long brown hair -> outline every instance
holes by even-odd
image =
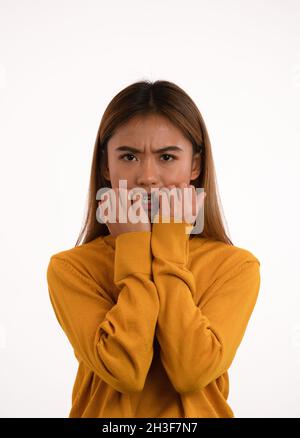
[[[84,223],[75,246],[89,242],[102,235],[110,234],[106,224],[98,222],[96,215],[98,204],[96,193],[101,187],[111,187],[110,181],[106,180],[103,175],[104,166],[107,162],[107,144],[110,138],[121,125],[129,121],[132,117],[140,115],[157,114],[167,117],[172,123],[176,125],[191,142],[193,146],[193,154],[201,152],[201,172],[198,178],[191,182],[195,187],[203,188],[206,193],[204,213],[204,229],[198,236],[216,240],[233,245],[225,230],[221,213],[222,208],[220,203],[211,146],[206,126],[199,110],[196,105],[186,92],[174,83],[162,80],[155,81],[143,80],[132,84],[120,91],[109,103],[102,117],[96,138],[93,155]],[[191,238],[198,234],[191,234]]]

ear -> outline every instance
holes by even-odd
[[[193,159],[191,173],[190,180],[194,180],[198,178],[201,172],[200,166],[201,164],[201,158],[200,153],[196,153],[195,155],[194,153]]]
[[[105,165],[103,172],[104,178],[109,181],[110,181],[110,176],[108,167]]]

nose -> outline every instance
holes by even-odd
[[[157,169],[155,167],[150,157],[150,159],[145,159],[143,163],[141,165],[139,169],[139,172],[137,177],[136,180],[137,185],[145,188],[153,186],[157,186],[159,181],[159,177],[157,173]]]

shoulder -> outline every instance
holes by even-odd
[[[200,254],[208,258],[217,263],[226,264],[240,260],[241,261],[254,261],[260,264],[258,257],[252,252],[248,249],[241,247],[233,245],[226,244],[225,242],[219,241],[213,239],[196,236],[190,240],[190,250],[192,254]]]
[[[74,247],[62,250],[51,255],[48,261],[48,267],[47,272],[54,271],[65,271],[81,277],[82,279],[91,280],[99,281],[100,270],[99,267],[104,266],[107,259],[107,247],[103,242],[103,236],[100,236],[95,239],[87,243]]]
[[[190,263],[194,271],[198,272],[205,281],[206,287],[223,283],[227,280],[236,276],[246,270],[253,279],[258,279],[260,275],[260,260],[255,254],[248,249],[238,246],[226,244],[224,242],[197,236],[190,241]]]

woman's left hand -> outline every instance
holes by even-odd
[[[194,225],[199,212],[204,205],[204,201],[206,194],[203,190],[198,193],[193,185],[189,185],[185,183],[180,183],[179,186],[171,185],[164,187],[159,190],[159,211],[155,214],[159,215],[159,222],[161,222],[163,217],[167,219],[167,221],[172,222],[177,218],[176,222],[185,222]],[[163,198],[167,199],[167,203],[162,201]],[[166,194],[162,194],[163,191]]]

